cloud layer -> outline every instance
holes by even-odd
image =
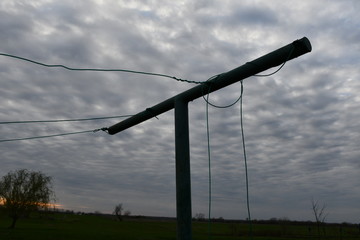
[[[233,1],[173,1],[161,4],[156,1],[36,1],[4,1],[0,2],[0,52],[11,54],[50,64],[61,64],[76,68],[127,69],[165,74],[194,81],[205,81],[213,75],[225,72],[305,36],[309,38],[313,47],[313,52],[288,62],[278,73],[269,77],[250,77],[244,81],[243,112],[249,172],[250,201],[253,218],[287,217],[296,220],[312,220],[311,198],[327,204],[328,222],[358,222],[360,194],[359,181],[360,104],[359,61],[359,1]],[[80,211],[94,211],[111,212],[119,201],[134,214],[165,216],[175,216],[175,183],[174,112],[170,111],[114,136],[101,132],[43,139],[0,143],[1,159],[0,175],[19,168],[40,170],[53,177],[59,204],[65,208]],[[167,78],[116,72],[83,72],[43,67],[16,59],[0,56],[0,121],[63,119],[135,114],[194,86]],[[233,107],[225,109],[209,108],[210,129],[213,217],[246,219],[245,171],[241,140],[239,103]],[[193,214],[200,212],[207,214],[208,194],[208,169],[205,100],[199,99],[189,103]],[[113,125],[119,120],[31,124],[0,124],[1,139],[20,138],[96,129]],[[210,95],[210,101],[218,105],[226,105],[237,99],[240,93],[240,84],[235,84]]]

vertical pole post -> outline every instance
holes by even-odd
[[[191,240],[192,238],[191,219],[192,221],[191,198],[191,187],[190,164],[189,130],[188,109],[188,102],[180,98],[176,98],[174,106],[175,110],[175,135],[176,179],[176,196],[177,218],[177,240]]]

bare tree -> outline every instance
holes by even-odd
[[[195,219],[198,221],[204,221],[205,219],[205,214],[201,213],[196,213],[195,215]]]
[[[7,175],[3,176],[0,182],[0,198],[1,198],[5,209],[13,220],[9,228],[14,228],[17,221],[20,217],[27,216],[33,211],[48,208],[50,201],[55,200],[54,193],[52,189],[52,178],[40,172],[32,172],[25,169],[21,169],[13,172],[9,172]]]
[[[324,203],[321,207],[319,204],[319,202],[312,199],[311,204],[312,202],[312,210],[316,221],[318,234],[320,237],[320,227],[324,225],[325,221],[326,218],[328,214],[325,212],[326,206]],[[324,236],[325,234],[325,228],[323,228]]]
[[[119,203],[119,204],[115,206],[114,213],[117,217],[119,221],[122,221],[122,215],[123,207],[122,203]]]
[[[128,217],[129,216],[131,215],[131,211],[130,210],[126,210],[126,212],[125,210],[123,215]]]

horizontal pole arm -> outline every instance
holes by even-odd
[[[259,73],[273,67],[279,66],[285,62],[298,57],[311,51],[312,49],[310,41],[305,37],[304,37],[274,51],[232,70],[221,74],[214,78],[202,84],[192,88],[179,94],[160,103],[114,125],[108,128],[108,133],[112,135],[131,127],[170,110],[174,108],[175,99],[180,98],[184,101],[192,101],[209,93],[213,92],[251,76]]]

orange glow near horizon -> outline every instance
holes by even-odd
[[[38,204],[41,206],[46,206],[50,208],[58,208],[63,207],[63,205],[54,203],[48,203],[46,204]],[[5,202],[4,198],[0,198],[0,205],[4,205],[5,203]]]

